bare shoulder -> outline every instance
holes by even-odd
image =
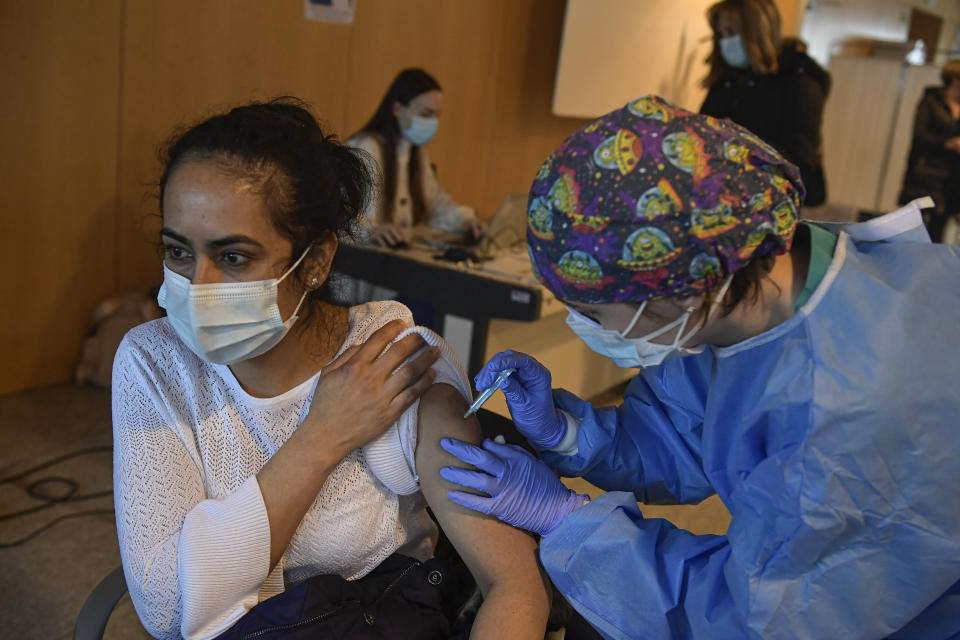
[[[465,508],[449,500],[446,491],[463,488],[444,480],[438,471],[445,466],[463,466],[462,462],[444,450],[439,444],[442,438],[454,438],[479,445],[482,438],[481,428],[475,416],[464,419],[463,415],[468,405],[460,393],[448,385],[436,384],[421,397],[418,442],[416,452],[416,463],[422,492],[442,527],[481,585],[507,573],[511,564],[515,567],[524,566],[530,577],[534,578],[538,573],[535,559],[536,543],[529,535],[493,518]],[[509,554],[502,552],[506,548],[513,549]]]
[[[467,402],[459,392],[449,384],[435,384],[424,393],[420,400],[419,417],[419,433],[418,442],[425,444],[429,441],[435,441],[438,450],[443,451],[439,446],[439,440],[444,437],[450,437],[478,444],[481,438],[480,426],[474,415],[466,419],[462,417],[468,406]]]
[[[464,465],[440,447],[440,440],[449,437],[476,444],[481,441],[482,433],[476,417],[462,418],[469,403],[455,388],[443,383],[434,385],[421,396],[419,411],[419,437],[415,456],[421,489],[442,528],[470,570],[484,595],[485,601],[475,624],[471,638],[543,638],[550,604],[548,584],[537,561],[537,543],[531,536],[492,517],[465,508],[449,500],[446,491],[463,488],[449,483],[440,476],[440,467]]]

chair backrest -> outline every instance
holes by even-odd
[[[78,615],[74,630],[73,640],[101,640],[108,622],[109,618],[118,602],[127,591],[125,580],[122,567],[118,567],[105,577],[94,589],[84,603]]]

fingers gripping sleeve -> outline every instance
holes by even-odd
[[[390,490],[400,495],[409,495],[419,491],[419,479],[416,472],[415,455],[418,431],[419,399],[401,415],[397,422],[390,426],[384,434],[363,447],[364,456],[368,466],[377,478]],[[440,358],[434,363],[433,368],[436,373],[435,384],[447,384],[458,390],[465,399],[470,400],[470,388],[462,366],[455,354],[439,335],[423,327],[413,327],[401,333],[394,341],[398,341],[411,334],[419,334],[429,346],[439,346],[441,350]]]

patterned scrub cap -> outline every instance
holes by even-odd
[[[645,96],[591,122],[568,138],[542,165],[532,185],[528,205],[528,247],[536,275],[543,284],[562,300],[590,303],[637,302],[649,299],[683,297],[705,293],[723,278],[744,266],[752,257],[789,251],[804,191],[798,169],[754,134],[730,121],[688,112],[656,96]]]

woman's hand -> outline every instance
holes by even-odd
[[[338,459],[379,436],[408,409],[433,382],[435,374],[431,366],[440,355],[439,349],[427,346],[419,335],[411,335],[391,345],[391,341],[407,327],[401,320],[395,320],[377,330],[365,343],[351,347],[325,368],[320,377],[305,424],[309,422],[311,428],[327,435],[322,439]],[[421,350],[420,354],[405,364],[403,362]]]
[[[406,228],[391,224],[386,224],[373,227],[370,231],[370,240],[377,245],[390,247],[402,243],[409,243],[410,239],[410,230]]]
[[[464,222],[463,226],[463,230],[474,238],[478,239],[483,236],[488,227],[486,223],[478,219],[474,218]]]
[[[404,322],[396,320],[377,330],[364,344],[351,347],[321,373],[307,417],[257,475],[270,525],[270,565],[271,571],[282,556],[305,513],[317,496],[330,473],[345,456],[383,433],[433,382],[434,374],[430,367],[439,355],[439,350],[428,348],[419,336],[411,335],[391,345],[392,340],[406,328]],[[405,360],[421,349],[422,353],[405,364]]]

